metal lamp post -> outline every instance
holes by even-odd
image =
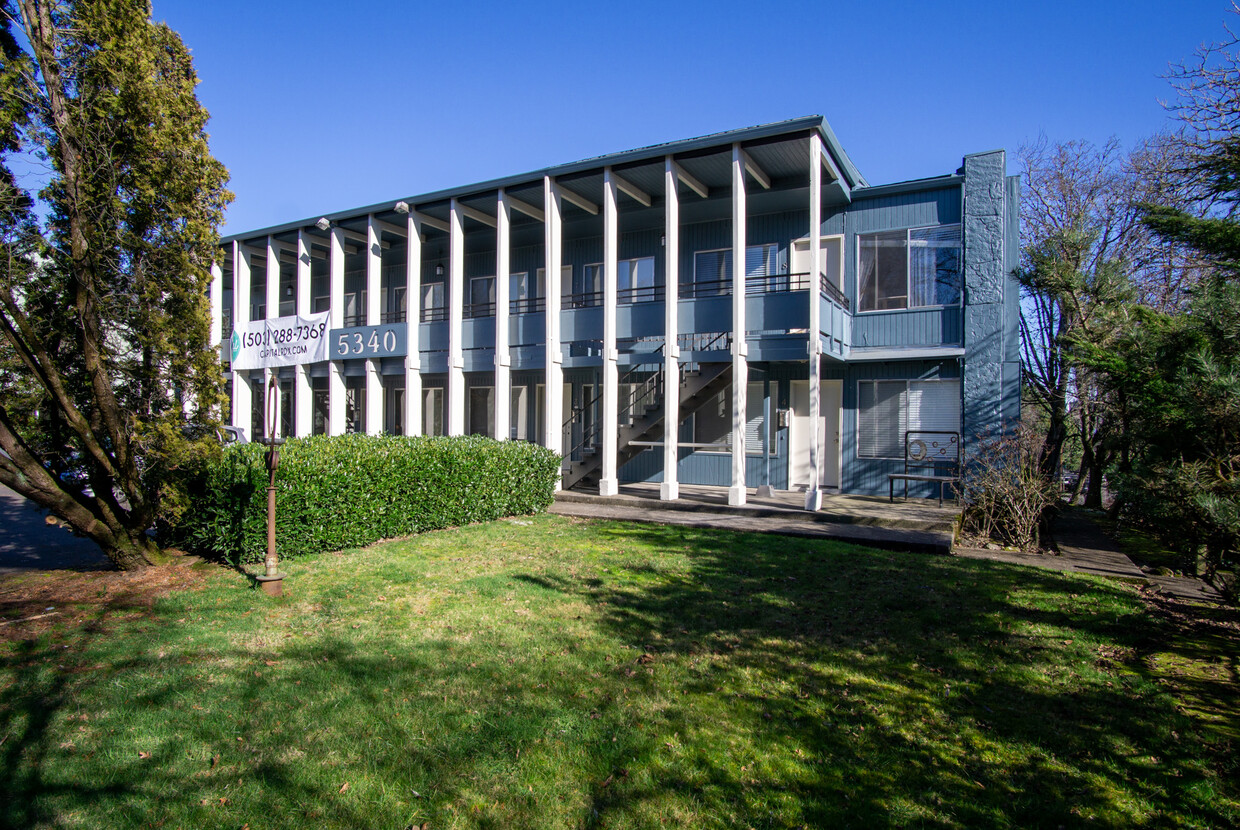
[[[282,584],[285,574],[279,572],[275,538],[276,493],[275,484],[275,476],[279,461],[279,447],[285,440],[276,434],[277,418],[280,404],[278,383],[274,375],[269,380],[266,391],[266,435],[260,442],[268,448],[265,458],[269,476],[267,506],[267,546],[265,560],[265,573],[256,577],[265,593],[271,596],[282,596]]]

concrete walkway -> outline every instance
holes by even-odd
[[[113,566],[95,543],[57,525],[48,525],[44,511],[7,487],[0,485],[0,575],[33,570],[86,569],[108,569]]]
[[[802,493],[779,491],[768,497],[758,497],[751,490],[745,506],[728,507],[726,488],[682,485],[677,501],[659,501],[658,485],[622,485],[620,495],[608,497],[573,491],[559,493],[548,512],[574,517],[646,522],[836,540],[885,549],[950,554],[954,530],[954,507],[938,507],[936,500],[910,499],[889,504],[888,499],[825,494],[822,509],[815,514],[804,511]]]
[[[893,503],[884,498],[824,494],[822,510],[812,514],[803,509],[804,494],[780,491],[769,497],[758,497],[751,490],[745,506],[728,507],[726,488],[682,485],[678,501],[659,501],[658,484],[622,485],[620,495],[607,497],[576,491],[558,492],[550,513],[581,518],[645,522],[838,540],[884,549],[947,554],[1061,571],[1092,574],[1148,585],[1162,592],[1186,599],[1218,601],[1218,593],[1198,578],[1147,575],[1085,514],[1071,510],[1058,519],[1054,530],[1060,550],[1058,554],[1034,554],[953,546],[957,507],[951,505],[940,508],[935,500],[910,499]]]

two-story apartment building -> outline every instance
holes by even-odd
[[[663,498],[675,499],[680,483],[725,486],[734,505],[758,485],[805,491],[811,508],[824,492],[885,493],[888,474],[902,469],[906,429],[960,433],[963,446],[1019,416],[1018,289],[1011,276],[1018,252],[1018,181],[1007,176],[1003,151],[968,155],[954,174],[873,187],[859,174],[823,118],[811,117],[664,144],[298,221],[224,239],[211,298],[222,338],[264,319],[326,313],[327,360],[231,373],[232,423],[260,436],[265,375],[279,382],[282,433],[478,434],[540,443],[566,456],[563,485],[612,493],[625,481],[659,482]]]

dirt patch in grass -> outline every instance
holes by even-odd
[[[209,569],[198,565],[202,561],[195,557],[177,557],[168,564],[135,572],[94,570],[88,571],[55,571],[19,574],[0,577],[0,643],[33,640],[60,624],[75,627],[98,626],[113,618],[129,617],[147,612],[159,598],[177,590],[192,590],[202,587]]]

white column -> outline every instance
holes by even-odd
[[[220,347],[222,338],[222,327],[223,311],[222,307],[223,283],[222,267],[214,260],[210,268],[211,281],[209,291],[209,297],[211,321],[211,327],[208,339],[208,345],[212,347]]]
[[[679,372],[678,322],[679,247],[679,224],[678,175],[674,159],[669,155],[665,161],[665,236],[664,259],[665,281],[664,397],[664,450],[663,481],[660,487],[660,498],[664,500],[678,500],[678,443],[680,378]]]
[[[294,410],[293,434],[298,437],[307,437],[313,432],[313,395],[308,364],[300,364],[295,367]],[[299,229],[297,240],[296,286],[296,313],[300,316],[308,316],[311,312],[312,276],[312,265],[311,246],[304,229]]]
[[[373,214],[368,216],[367,231],[366,272],[367,297],[366,308],[366,324],[371,327],[381,323],[381,309],[382,289],[381,276],[382,266],[379,230],[375,223],[375,218]],[[374,436],[383,432],[384,402],[380,358],[368,358],[366,362],[366,382],[365,386],[366,402],[365,432]]]
[[[272,319],[279,316],[280,294],[280,249],[276,244],[274,236],[268,234],[266,253],[266,274],[265,295],[266,317]],[[275,419],[272,437],[279,436],[282,431],[282,414],[278,399],[280,383],[277,370],[266,369],[264,373],[263,392],[263,425],[267,428],[269,405],[267,398],[270,380],[273,374],[276,378],[277,388],[276,394],[277,400],[274,410]]]
[[[495,378],[494,387],[495,439],[508,440],[511,434],[511,362],[509,348],[510,277],[511,267],[510,235],[511,211],[505,191],[500,189],[497,201],[496,244],[497,252],[496,279],[495,350]]]
[[[745,431],[747,376],[747,357],[745,307],[746,295],[745,274],[746,223],[745,165],[741,145],[735,142],[732,147],[732,221],[733,231],[732,244],[733,264],[732,287],[733,322],[732,357],[733,364],[732,389],[731,485],[729,489],[729,504],[734,506],[745,505],[747,493],[745,473]]]
[[[250,250],[235,240],[233,246],[233,262],[234,300],[233,319],[235,328],[243,326],[250,318],[251,268],[252,264]],[[248,372],[241,372],[233,370],[232,374],[233,386],[233,395],[231,405],[231,421],[233,426],[241,428],[251,440],[256,440],[259,436],[249,434],[251,430],[251,411],[252,403],[251,390],[248,380]]]
[[[366,284],[367,298],[365,312],[366,325],[371,326],[380,325],[381,319],[382,281],[381,283],[382,253],[379,235],[379,230],[375,223],[375,217],[372,213],[368,216],[367,231],[366,268]]]
[[[822,462],[819,430],[821,398],[820,388],[821,340],[820,334],[821,326],[820,280],[822,271],[820,238],[821,223],[822,146],[820,137],[816,131],[811,136],[809,143],[810,155],[810,180],[809,205],[810,227],[808,242],[810,248],[808,364],[809,384],[809,465],[810,482],[806,494],[805,509],[811,511],[820,509],[822,502],[820,466]]]
[[[617,334],[618,221],[617,188],[610,166],[604,169],[603,206],[604,221],[603,250],[604,267],[603,282],[603,339],[601,437],[601,473],[599,487],[600,496],[614,495],[618,493],[618,375]]]
[[[383,389],[381,377],[381,365],[380,358],[370,358],[365,361],[365,387],[366,393],[365,430],[368,435],[377,435],[383,433],[384,410]]]
[[[543,445],[557,454],[564,453],[562,428],[563,408],[563,374],[560,335],[562,232],[561,216],[562,210],[562,197],[558,185],[547,175],[544,179],[545,224],[545,280],[546,286],[545,309],[545,375]]]
[[[329,254],[329,302],[329,332],[342,327],[344,300],[344,235],[342,227],[333,226],[331,230]],[[328,435],[343,435],[346,430],[346,418],[344,365],[342,360],[336,359],[330,361],[329,378],[329,412]],[[329,341],[329,355],[333,353],[331,344]]]
[[[447,435],[454,436],[465,434],[465,384],[463,366],[463,313],[464,245],[463,216],[458,202],[454,197],[450,204],[449,310],[448,420]]]
[[[405,360],[405,397],[404,424],[405,434],[410,436],[422,434],[422,389],[420,373],[420,277],[422,254],[421,226],[411,212],[407,218],[406,301],[406,341],[408,350]]]

